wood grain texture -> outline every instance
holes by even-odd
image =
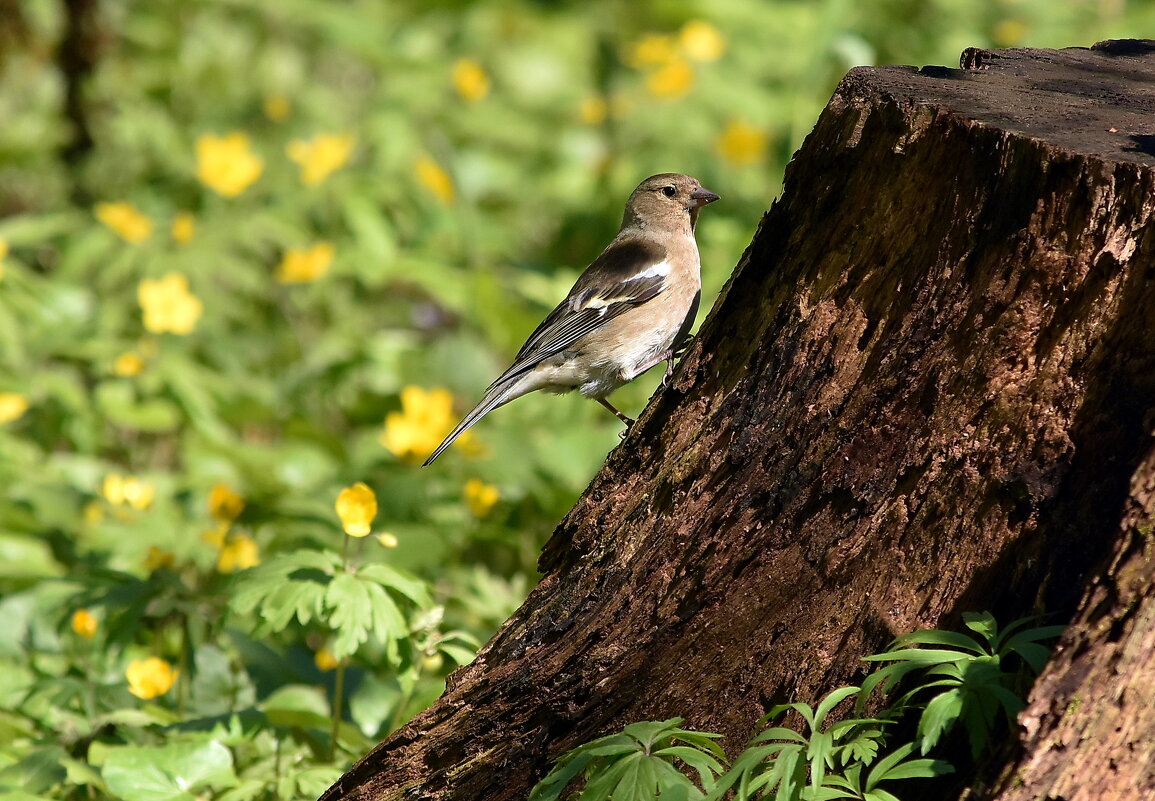
[[[767,707],[788,699],[810,701],[862,673],[860,656],[881,649],[894,634],[957,621],[962,611],[988,609],[1007,620],[1040,607],[1070,616],[1088,580],[1103,573],[1127,532],[1135,482],[1148,470],[1155,416],[1155,226],[1155,150],[1146,138],[1155,132],[1155,43],[1111,43],[1089,50],[997,51],[978,58],[984,69],[857,68],[845,78],[787,172],[783,196],[770,209],[669,389],[657,396],[557,530],[542,555],[543,581],[471,665],[457,671],[439,702],[365,756],[323,799],[522,799],[558,753],[635,720],[684,716],[689,727],[722,732],[735,754]]]

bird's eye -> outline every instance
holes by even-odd
[[[672,185],[667,185],[661,188],[662,194],[669,198],[675,197],[676,192],[676,188]]]

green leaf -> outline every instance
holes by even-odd
[[[192,798],[201,788],[226,786],[235,782],[231,752],[216,740],[201,743],[177,742],[162,746],[125,746],[109,748],[102,769],[102,776],[111,794],[127,801],[174,801]]]
[[[975,658],[967,654],[952,650],[936,649],[899,649],[899,650],[863,657],[863,661],[906,661],[914,663],[920,666],[926,666],[943,663],[952,663],[965,661]]]
[[[867,775],[864,789],[868,791],[875,789],[879,783],[886,780],[891,772],[914,751],[916,743],[908,743],[898,748],[878,761]]]
[[[998,626],[993,616],[988,612],[985,611],[981,612],[967,612],[963,614],[963,619],[967,627],[983,636],[988,642],[993,644],[998,635]]]
[[[815,712],[814,717],[817,727],[821,727],[829,713],[841,702],[859,692],[861,688],[856,686],[845,686],[829,693],[819,704]]]
[[[924,644],[931,645],[941,645],[973,652],[977,654],[984,654],[988,652],[982,645],[972,638],[961,633],[942,630],[932,629],[913,632],[896,638],[895,643],[899,645]]]
[[[921,753],[926,754],[955,723],[963,710],[963,697],[960,690],[952,689],[935,696],[926,705],[920,717],[917,731],[921,748]]]
[[[954,772],[954,768],[950,763],[943,760],[929,759],[914,759],[896,764],[881,780],[889,781],[916,778],[931,778],[952,773]]]
[[[1036,643],[1027,642],[1023,642],[1014,646],[1010,649],[1019,655],[1027,665],[1031,672],[1036,675],[1040,673],[1051,655],[1051,649]]]
[[[711,755],[689,746],[670,746],[654,752],[654,756],[667,757],[675,757],[681,760],[696,770],[699,776],[702,789],[708,791],[712,788],[715,777],[724,771],[723,765]]]
[[[0,770],[0,787],[19,787],[31,793],[45,793],[65,779],[66,771],[61,762],[68,756],[63,749],[57,746],[33,749],[17,762]]]
[[[418,607],[427,607],[432,605],[428,585],[419,579],[383,563],[375,563],[360,567],[357,573],[360,577],[370,579],[385,587],[396,591],[410,600]]]

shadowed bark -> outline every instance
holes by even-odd
[[[967,51],[966,69],[856,68],[843,81],[787,172],[783,197],[771,208],[669,389],[659,394],[554,534],[542,556],[543,581],[472,664],[454,673],[442,699],[367,755],[324,795],[324,799],[521,799],[562,751],[633,721],[683,716],[688,727],[722,732],[731,755],[740,750],[759,716],[783,700],[810,701],[863,673],[860,658],[916,627],[956,624],[962,611],[988,609],[1005,621],[1042,608],[1067,621],[1090,585],[1080,622],[1035,693],[1073,687],[1054,670],[1080,671],[1079,641],[1093,650],[1110,640],[1095,621],[1119,619],[1123,638],[1110,646],[1152,663],[1137,645],[1151,636],[1149,541],[1155,417],[1155,149],[1155,43],[1127,42],[1066,51]],[[1048,770],[1030,751],[1057,735],[1047,697],[1038,697],[1028,712],[1035,732],[1020,755],[1032,776]],[[1117,711],[1151,720],[1150,693]],[[1108,748],[1120,748],[1128,736],[1084,726]]]

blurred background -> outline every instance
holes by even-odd
[[[779,188],[783,169],[846,70],[864,64],[956,64],[964,47],[1060,47],[1155,34],[1155,0],[741,0],[433,2],[366,0],[190,0],[183,2],[4,0],[0,3],[0,567],[0,786],[2,797],[249,798],[315,795],[370,745],[433,701],[452,667],[467,662],[534,585],[537,550],[618,441],[619,422],[579,396],[530,395],[492,414],[430,469],[419,465],[617,229],[626,196],[642,178],[659,171],[689,172],[722,196],[700,219],[705,316]],[[659,369],[614,396],[627,414],[638,414],[660,379]]]

